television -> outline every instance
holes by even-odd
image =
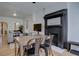
[[[42,24],[34,24],[34,31],[36,31],[41,32],[41,28]]]

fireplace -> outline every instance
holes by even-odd
[[[57,46],[61,47],[62,42],[61,44],[62,40],[61,39],[61,31],[62,33],[61,28],[62,30],[61,26],[57,25],[53,25],[55,26],[48,26],[47,30],[47,34],[46,32],[47,36],[50,32],[51,35],[54,35],[54,37],[52,41],[52,44]]]
[[[54,37],[52,41],[52,44],[56,46],[58,46],[58,34],[56,33],[51,34],[55,36]]]
[[[45,26],[45,35],[50,35],[48,34],[54,35],[54,40],[53,38],[52,44],[53,44],[59,47],[63,48],[67,48],[67,9],[61,9],[63,10],[59,10],[55,12],[48,14],[44,16]]]

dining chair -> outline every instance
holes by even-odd
[[[24,48],[24,55],[32,55],[39,56],[41,51],[39,50],[43,50],[45,52],[44,56],[45,54],[46,56],[46,50],[41,44],[43,40],[44,39],[40,36],[41,37],[38,37],[34,39],[29,40],[26,47],[25,45]]]
[[[46,56],[52,56],[53,55],[51,47],[54,35],[47,35],[45,39],[45,43],[41,45],[46,49]]]
[[[34,47],[35,39],[30,39],[27,43],[27,45],[25,46],[23,46],[24,51],[23,55],[25,56],[26,54],[28,56],[33,54],[34,52]]]

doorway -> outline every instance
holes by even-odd
[[[1,43],[2,47],[8,47],[8,39],[7,41],[8,37],[7,30],[8,30],[8,26],[7,22],[0,22],[0,35],[1,39],[2,43],[1,41],[2,45]]]

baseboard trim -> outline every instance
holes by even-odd
[[[72,53],[79,56],[79,51],[71,49],[70,53]]]

